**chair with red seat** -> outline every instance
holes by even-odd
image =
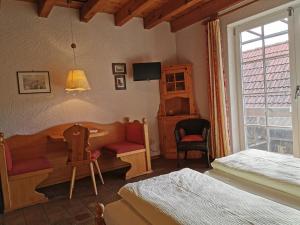
[[[4,211],[5,213],[16,209],[39,203],[45,202],[48,200],[44,194],[40,193],[35,190],[38,185],[47,178],[49,174],[53,171],[53,169],[48,160],[44,157],[33,158],[24,160],[13,160],[11,152],[9,147],[7,143],[4,139],[3,133],[0,133],[0,165],[1,179],[2,189],[4,201]]]
[[[65,130],[63,134],[66,141],[67,140],[69,153],[68,158],[68,162],[66,162],[72,166],[72,176],[71,181],[69,197],[71,200],[76,176],[76,171],[78,166],[89,164],[92,178],[95,195],[98,195],[95,177],[94,172],[93,163],[94,163],[98,172],[102,184],[104,184],[103,178],[100,169],[97,159],[99,158],[100,154],[99,150],[90,151],[88,142],[90,133],[88,128],[84,127],[80,125],[73,125],[73,126]]]
[[[182,120],[177,123],[174,131],[176,143],[177,151],[177,166],[180,167],[180,152],[185,152],[185,159],[187,159],[187,151],[200,151],[205,152],[207,160],[208,165],[210,168],[209,149],[209,145],[210,125],[210,121],[203,119],[185,119],[187,120]]]

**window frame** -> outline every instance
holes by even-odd
[[[230,44],[234,47],[230,55],[234,55],[234,68],[230,68],[230,66],[233,66],[232,63],[228,65],[230,71],[234,70],[235,74],[234,78],[237,80],[233,83],[233,79],[229,79],[230,89],[235,87],[235,96],[231,96],[230,98],[236,101],[235,104],[236,109],[234,110],[231,106],[231,118],[238,118],[237,121],[238,132],[234,132],[232,135],[233,138],[237,138],[235,134],[238,134],[238,141],[235,145],[236,148],[239,144],[239,150],[243,150],[246,149],[246,137],[244,119],[243,94],[243,89],[241,73],[242,72],[241,53],[241,33],[250,29],[270,23],[281,19],[285,17],[289,17],[289,32],[290,60],[290,73],[295,75],[291,77],[291,84],[297,84],[297,77],[295,65],[295,39],[294,20],[294,16],[290,16],[287,9],[281,10],[262,16],[233,27],[232,32],[233,30],[233,42]],[[296,124],[293,117],[293,153],[296,157],[300,155],[297,151],[296,146],[300,147],[298,142],[299,138],[298,132],[299,126],[299,122]],[[292,100],[292,108],[294,112],[298,114],[298,107],[296,101]],[[295,85],[291,85],[291,90],[292,98],[295,91]],[[234,91],[230,90],[230,95],[232,95]],[[236,127],[236,125],[232,124],[232,127]],[[228,40],[231,38],[229,36]],[[235,148],[235,152],[237,151]]]

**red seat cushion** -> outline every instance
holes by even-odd
[[[180,140],[183,142],[191,142],[196,141],[200,142],[204,141],[204,140],[203,136],[199,135],[186,135]]]
[[[128,142],[132,142],[137,144],[144,145],[144,133],[143,124],[142,124],[138,122],[134,122],[130,123],[126,123],[126,128],[125,126],[126,132],[126,139]]]
[[[116,153],[116,154],[120,154],[123,153],[137,150],[142,149],[146,148],[145,147],[144,145],[136,144],[137,143],[128,142],[124,141],[126,142],[120,142],[107,145],[104,148],[110,151],[112,151]]]
[[[5,152],[6,162],[7,166],[7,170],[8,172],[12,170],[13,165],[12,162],[12,158],[10,150],[8,145],[7,142],[4,142]]]
[[[93,160],[97,160],[100,156],[101,155],[99,150],[95,150],[91,152],[91,159]]]
[[[49,162],[46,158],[42,157],[38,158],[30,159],[26,160],[22,160],[14,161],[12,170],[7,173],[11,176],[13,175],[17,175],[25,173],[32,172],[40,170],[52,168],[51,164]]]

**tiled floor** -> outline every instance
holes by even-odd
[[[9,213],[4,216],[0,214],[0,224],[9,225],[94,225],[95,205],[97,201],[105,204],[119,199],[117,192],[122,186],[128,182],[132,182],[143,179],[167,173],[177,169],[175,160],[156,159],[152,161],[152,166],[154,171],[152,174],[125,181],[121,177],[114,173],[103,174],[105,185],[100,185],[99,177],[97,181],[98,185],[98,196],[94,196],[90,177],[76,181],[72,200],[68,200],[69,183],[65,183],[41,189],[40,191],[46,194],[49,198],[49,202],[29,207]],[[205,160],[189,160],[182,163],[182,167],[189,167],[202,172],[207,170]]]

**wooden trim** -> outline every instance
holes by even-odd
[[[207,3],[202,5],[189,13],[178,18],[172,21],[171,22],[171,30],[172,32],[176,32],[184,28],[202,20],[213,15],[214,15],[220,11],[225,9],[231,6],[239,3],[245,0],[212,0]]]
[[[146,149],[139,149],[141,150],[137,150],[123,153],[115,155],[117,156],[115,157],[120,157],[127,156],[139,153],[144,152],[146,152]]]
[[[197,5],[195,4],[203,3],[203,0],[192,0],[188,1],[184,0],[177,0],[175,1],[170,1],[160,8],[159,9],[152,12],[144,18],[144,28],[146,29],[150,29],[162,22],[167,20],[176,15],[186,10],[191,7]]]
[[[103,215],[104,213],[105,208],[103,204],[98,202],[96,204],[96,211],[95,224],[98,225],[106,225],[104,219]]]
[[[96,13],[102,10],[105,5],[106,0],[88,0],[82,7],[80,11],[80,20],[84,22],[88,22],[89,21],[94,17]]]
[[[131,0],[118,11],[114,14],[115,20],[115,25],[117,26],[121,26],[123,25],[135,16],[141,12],[150,5],[154,4],[153,3],[153,1],[145,0]]]
[[[48,17],[51,11],[55,4],[55,0],[39,0],[37,1],[38,7],[38,15],[41,17]]]
[[[11,208],[11,197],[10,186],[8,178],[7,168],[5,152],[4,138],[4,134],[2,133],[0,133],[0,166],[1,182],[3,195],[4,205],[4,209],[8,209]]]
[[[162,158],[161,157],[160,153],[159,155],[151,156],[151,160],[154,160]]]
[[[145,143],[146,153],[147,167],[147,171],[152,171],[151,161],[150,146],[149,137],[149,133],[148,124],[146,118],[143,118],[142,120],[144,127],[144,135]]]
[[[26,179],[30,177],[33,177],[38,176],[44,174],[50,173],[54,170],[51,168],[47,169],[45,169],[32,172],[25,173],[17,175],[11,176],[9,176],[9,181],[13,181],[22,179]]]

